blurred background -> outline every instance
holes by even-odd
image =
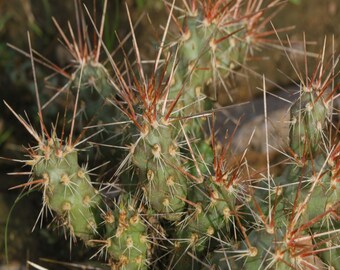
[[[25,176],[12,176],[7,174],[22,170],[21,165],[9,159],[22,159],[25,152],[23,147],[34,141],[4,105],[3,100],[10,104],[15,111],[22,114],[26,111],[35,126],[38,122],[31,63],[28,57],[8,46],[10,44],[28,53],[27,31],[29,31],[33,49],[62,68],[68,64],[69,56],[59,41],[60,36],[51,18],[55,17],[62,29],[67,29],[67,23],[75,24],[75,5],[73,1],[35,0],[0,0],[0,158],[0,219],[0,270],[9,269],[24,269],[27,260],[38,261],[40,257],[66,261],[70,259],[68,240],[60,241],[60,232],[51,232],[46,229],[31,231],[41,208],[41,199],[39,194],[32,193],[16,201],[21,191],[8,189],[25,181]],[[320,53],[326,37],[327,56],[331,55],[333,49],[339,56],[340,46],[340,29],[339,25],[340,9],[340,0],[290,0],[273,19],[273,24],[276,29],[287,28],[286,33],[280,33],[280,37],[285,43],[287,34],[292,44],[288,54],[294,54],[297,64],[303,67],[304,59],[303,55],[293,51],[303,51],[303,32],[308,43],[308,50],[311,54]],[[256,87],[262,87],[261,75],[265,74],[268,81],[267,89],[277,91],[276,84],[286,88],[292,87],[292,82],[296,76],[283,50],[277,49],[278,39],[273,35],[275,42],[268,44],[267,48],[257,52],[257,56],[249,61],[250,69],[255,72],[248,72],[248,80],[236,80],[229,86],[235,103],[260,99],[263,94]],[[136,33],[143,59],[153,59],[156,51],[155,47],[156,37],[161,37],[162,29],[160,25],[166,24],[167,12],[162,1],[148,0],[126,0],[133,22],[139,21]],[[113,51],[119,43],[113,31],[117,31],[119,37],[125,37],[130,31],[126,13],[125,1],[117,0],[109,0],[103,39],[109,51]],[[49,81],[58,80],[50,77],[52,71],[36,63],[36,72],[39,90],[43,99],[48,97],[51,90],[46,86],[46,77]],[[99,21],[102,13],[103,1],[88,0],[82,1]],[[48,120],[54,121],[58,108],[51,106],[45,113]],[[228,106],[230,102],[223,91],[218,98],[219,106]],[[74,245],[71,257],[80,259],[83,255]],[[49,269],[64,269],[62,265],[48,264]],[[5,253],[8,253],[9,265],[6,265]],[[4,241],[5,233],[7,237],[7,246]],[[6,226],[10,212],[10,217],[7,230]],[[249,107],[245,109],[250,111],[255,107]],[[263,112],[259,110],[255,112],[260,114]]]

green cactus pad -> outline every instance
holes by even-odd
[[[51,140],[49,144],[42,147],[42,155],[38,162],[35,163],[32,170],[33,177],[37,179],[45,179],[43,193],[43,203],[50,209],[54,211],[62,222],[70,231],[71,236],[76,236],[82,239],[86,242],[96,233],[97,227],[97,222],[96,209],[101,202],[101,198],[97,191],[92,185],[87,172],[78,165],[77,151],[61,146],[57,140]]]
[[[118,207],[114,210],[112,222],[106,222],[107,234],[106,232],[107,245],[106,243],[107,250],[113,261],[112,269],[121,269],[134,270],[147,269],[147,253],[150,247],[147,234],[147,227],[139,213],[139,209],[136,209],[135,202],[126,195],[122,195]]]

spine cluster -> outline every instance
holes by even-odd
[[[135,67],[126,59],[124,71],[110,58],[111,67],[107,67],[99,62],[99,49],[102,38],[92,52],[87,51],[82,58],[76,46],[68,46],[77,63],[64,86],[73,93],[75,104],[69,141],[76,132],[80,137],[87,132],[90,138],[101,138],[98,144],[113,146],[114,151],[103,152],[104,158],[112,161],[113,183],[100,183],[108,186],[118,184],[121,193],[115,198],[107,198],[104,194],[105,187],[97,190],[86,168],[79,165],[84,155],[73,144],[48,134],[34,135],[39,145],[30,151],[31,180],[28,185],[42,186],[43,205],[52,212],[57,222],[69,231],[72,238],[79,238],[87,245],[97,247],[108,255],[107,261],[112,269],[136,270],[147,269],[159,269],[169,266],[173,269],[339,269],[339,215],[340,177],[339,140],[327,136],[331,127],[332,103],[336,93],[334,65],[327,75],[320,62],[312,77],[301,83],[300,96],[290,108],[289,161],[279,175],[273,178],[269,175],[260,179],[253,178],[244,154],[241,158],[234,157],[231,149],[232,131],[228,131],[229,139],[225,143],[217,142],[214,125],[213,103],[206,94],[205,88],[226,89],[224,81],[246,62],[248,56],[271,32],[264,29],[267,19],[265,13],[279,5],[277,0],[267,7],[261,7],[262,1],[209,1],[201,0],[185,5],[184,12],[176,18],[172,5],[169,17],[173,17],[178,31],[161,46],[158,55],[165,58],[161,65],[158,57],[150,75],[144,71],[134,33],[132,37],[136,58]],[[91,123],[104,128],[90,132]],[[210,128],[210,133],[205,132],[207,124]]]
[[[78,155],[76,151],[67,145],[62,145],[60,141],[52,137],[46,143],[39,145],[39,150],[33,154],[32,167],[32,175],[33,179],[41,179],[43,198],[43,205],[55,212],[57,221],[68,229],[73,238],[77,237],[81,239],[86,243],[93,238],[97,231],[98,215],[98,211],[101,200],[101,196],[92,184],[89,175],[84,168],[80,167],[78,163]]]

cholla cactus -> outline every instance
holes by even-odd
[[[273,1],[268,7],[262,7],[262,1],[202,1],[185,2],[181,15],[176,18],[174,3],[169,5],[169,19],[151,73],[144,70],[130,16],[131,35],[135,54],[135,67],[126,58],[124,71],[112,58],[102,42],[103,24],[96,30],[99,37],[94,51],[88,49],[85,36],[78,42],[83,45],[71,44],[58,25],[64,41],[77,63],[69,74],[58,70],[69,79],[63,89],[72,91],[75,99],[68,139],[63,139],[67,113],[59,139],[57,126],[48,136],[39,104],[41,135],[27,121],[14,113],[39,144],[30,149],[31,180],[22,186],[42,187],[43,206],[55,215],[55,220],[67,230],[73,239],[80,238],[89,246],[99,247],[97,254],[104,256],[112,269],[157,269],[166,266],[178,269],[190,268],[199,269],[219,268],[224,269],[325,269],[338,268],[339,246],[339,142],[328,137],[327,130],[331,124],[332,105],[338,86],[334,86],[336,60],[327,73],[321,60],[312,76],[301,82],[300,97],[290,108],[290,160],[280,176],[271,179],[269,167],[265,179],[250,180],[245,154],[240,159],[232,158],[231,142],[233,134],[223,143],[216,140],[212,104],[203,89],[212,84],[216,89],[225,87],[224,81],[237,67],[245,64],[248,56],[272,32],[263,30],[269,19],[264,16],[266,12],[279,6],[279,1]],[[101,183],[103,188],[96,189],[88,169],[78,161],[82,145],[87,143],[88,126],[82,126],[87,122],[92,123],[94,119],[104,121],[102,127],[115,126],[104,130],[105,136],[100,144],[110,143],[124,151],[103,157],[114,161],[113,183]],[[171,40],[167,35],[171,18],[175,18],[179,37]],[[119,188],[120,194],[115,198],[107,198],[103,190],[111,186]],[[111,66],[107,67],[99,61],[101,47],[106,52]],[[203,129],[207,121],[210,127],[210,134]],[[104,114],[98,112],[104,106]],[[81,120],[79,112],[85,112]]]

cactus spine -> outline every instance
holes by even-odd
[[[36,179],[43,179],[43,203],[49,209],[56,213],[58,222],[68,228],[72,237],[78,237],[86,242],[94,237],[97,230],[97,219],[96,212],[101,200],[100,195],[91,183],[89,176],[85,169],[78,165],[77,151],[67,145],[63,146],[56,138],[52,138],[45,144],[41,145],[37,155],[34,155],[34,163],[32,167],[32,176]]]
[[[214,107],[204,91],[206,87],[225,88],[224,79],[234,73],[234,69],[244,64],[249,53],[269,32],[263,32],[264,14],[268,9],[277,7],[279,1],[274,1],[266,8],[261,8],[262,1],[241,0],[228,2],[203,0],[186,5],[180,19],[176,19],[180,38],[164,40],[172,46],[160,46],[159,55],[166,57],[161,66],[157,59],[150,75],[144,71],[134,32],[132,36],[136,59],[136,68],[125,58],[127,70],[121,71],[111,57],[112,68],[107,68],[99,62],[99,49],[89,53],[84,49],[81,53],[70,44],[69,49],[78,61],[65,87],[72,91],[76,100],[85,103],[85,119],[90,122],[95,118],[113,126],[106,129],[104,141],[125,150],[105,158],[113,160],[114,182],[120,184],[121,191],[117,198],[107,198],[95,188],[85,167],[79,165],[80,156],[74,145],[54,135],[40,138],[22,119],[18,117],[38,142],[38,146],[31,149],[32,180],[27,185],[42,185],[43,204],[54,213],[58,222],[66,227],[72,237],[82,239],[87,245],[100,246],[98,254],[104,251],[109,255],[108,262],[112,269],[159,269],[166,265],[178,269],[188,268],[205,269],[211,267],[243,269],[307,269],[313,265],[321,269],[338,268],[339,243],[339,143],[331,141],[326,135],[332,108],[331,104],[336,88],[325,91],[335,78],[333,65],[328,76],[324,76],[322,63],[316,68],[321,77],[308,79],[302,85],[299,99],[290,107],[290,154],[291,164],[287,164],[282,174],[273,179],[250,179],[249,170],[244,156],[232,166],[230,142],[217,143],[214,127],[209,135],[204,132],[205,122],[214,125],[214,114],[209,111]],[[76,117],[79,110],[76,103],[72,119],[72,130],[76,121],[79,125],[79,139],[85,132],[83,120]],[[104,114],[97,113],[104,103]],[[170,17],[175,16],[171,5]],[[63,34],[66,45],[70,43]],[[74,139],[71,131],[69,141]]]

